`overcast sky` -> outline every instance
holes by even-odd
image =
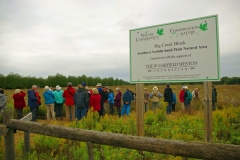
[[[239,31],[240,27],[240,0],[138,0],[0,0],[0,73],[6,75],[12,72],[25,76],[47,77],[49,75],[55,75],[59,73],[66,76],[70,75],[77,76],[84,74],[88,76],[93,76],[121,78],[125,80],[129,80],[129,30],[131,29],[189,19],[218,14],[219,20],[221,77],[226,76],[235,76],[240,77],[240,35]]]

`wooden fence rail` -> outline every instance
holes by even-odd
[[[107,145],[126,148],[152,152],[180,156],[215,160],[213,159],[222,160],[229,159],[233,160],[236,159],[240,159],[240,145],[219,144],[215,143],[195,142],[187,142],[176,140],[170,140],[164,139],[133,136],[126,135],[113,133],[103,132],[73,128],[39,123],[28,121],[21,121],[12,119],[8,121],[7,126],[8,128],[15,129],[27,132],[32,133],[61,138],[79,141],[90,142],[98,144]]]

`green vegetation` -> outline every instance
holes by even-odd
[[[43,77],[38,78],[30,76],[25,77],[20,75],[16,73],[11,73],[6,76],[0,73],[0,88],[9,89],[14,89],[18,88],[23,89],[30,88],[34,84],[43,87],[47,85],[50,86],[54,86],[58,85],[62,86],[66,86],[68,82],[71,82],[76,86],[82,82],[86,82],[89,86],[94,86],[98,83],[102,83],[104,85],[114,86],[114,85],[118,86],[128,84],[130,83],[120,79],[111,77],[107,78],[93,77],[87,77],[87,76],[83,74],[82,76],[70,76],[70,75],[67,77],[58,73],[57,74],[52,76],[48,76],[48,78],[41,78]]]

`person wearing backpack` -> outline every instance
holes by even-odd
[[[185,86],[184,89],[185,89],[184,96],[184,101],[185,113],[186,111],[189,115],[191,112],[191,108],[190,103],[192,99],[192,93],[189,91],[187,86]]]
[[[150,97],[152,102],[152,109],[155,113],[155,111],[159,106],[160,98],[162,98],[162,95],[159,91],[158,93],[158,89],[157,86],[155,86],[153,87],[153,91],[154,92],[150,93]]]

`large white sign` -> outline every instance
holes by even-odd
[[[135,83],[169,82],[183,82],[206,81],[220,81],[219,49],[218,20],[218,15],[209,16],[165,24],[141,28],[130,30],[130,82]]]

